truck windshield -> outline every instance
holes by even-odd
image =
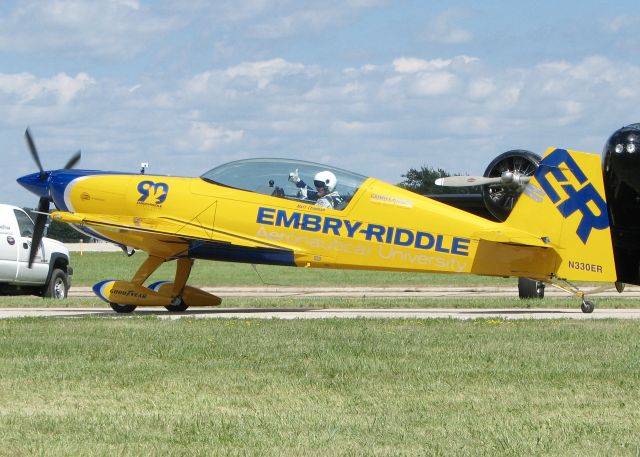
[[[22,237],[32,237],[34,230],[34,224],[30,217],[23,211],[15,209],[14,211],[17,221],[19,227],[20,233]]]

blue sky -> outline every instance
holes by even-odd
[[[150,173],[194,176],[227,161],[251,157],[291,157],[327,163],[397,183],[408,169],[427,165],[458,173],[481,174],[493,157],[509,149],[527,149],[539,153],[553,145],[599,153],[608,136],[619,127],[640,120],[640,14],[633,2],[568,1],[564,2],[327,0],[309,1],[278,0],[158,1],[4,0],[0,2],[0,146],[6,165],[0,168],[2,202],[34,207],[36,199],[14,183],[17,177],[36,170],[24,144],[23,131],[30,125],[46,169],[61,167],[75,150],[83,150],[80,168],[137,171],[141,162],[150,162]]]

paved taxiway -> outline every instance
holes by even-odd
[[[337,287],[333,288],[321,287],[300,287],[268,285],[259,287],[200,287],[205,291],[221,297],[243,297],[250,298],[283,297],[299,298],[304,297],[335,297],[358,298],[411,298],[415,297],[428,298],[462,298],[501,297],[518,299],[518,287],[475,286],[453,287],[444,286],[424,287],[405,286],[401,287]],[[606,297],[640,298],[640,286],[627,286],[622,296],[613,289],[594,294],[593,298]],[[96,297],[90,287],[71,287],[69,297]],[[550,297],[571,297],[567,292],[553,287],[546,287],[545,296]]]
[[[475,308],[461,309],[336,309],[293,308],[281,309],[247,308],[222,308],[190,309],[183,313],[170,313],[162,308],[141,308],[130,314],[117,314],[109,308],[2,308],[0,312],[0,319],[27,317],[65,317],[70,318],[88,316],[115,318],[125,318],[131,316],[155,316],[166,319],[195,318],[230,318],[253,319],[315,319],[338,318],[400,318],[423,319],[449,318],[466,320],[475,319],[610,319],[640,319],[640,309],[597,309],[591,314],[582,313],[579,309],[479,309]]]
[[[640,309],[598,309],[596,297],[619,296],[614,290],[592,295],[596,300],[596,310],[590,314],[580,312],[578,299],[568,300],[567,305],[573,307],[564,309],[526,308],[485,309],[471,308],[448,309],[444,308],[362,309],[273,308],[193,308],[184,313],[169,313],[163,308],[139,308],[131,315],[114,313],[109,307],[93,308],[0,308],[0,318],[31,317],[42,316],[71,317],[90,316],[119,317],[151,315],[169,319],[178,319],[184,317],[203,318],[304,319],[339,318],[411,318],[418,319],[441,318],[468,319],[598,319],[640,319]],[[430,298],[510,297],[517,301],[517,287],[378,287],[306,288],[282,286],[207,288],[203,289],[222,297],[245,297],[249,298],[266,297],[306,297],[399,298],[425,297]],[[89,297],[94,295],[89,287],[73,287],[69,296]],[[640,287],[630,287],[624,292],[623,297],[633,299],[640,297]],[[567,292],[548,287],[545,293],[547,297],[567,296]]]

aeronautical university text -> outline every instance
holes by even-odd
[[[468,256],[470,239],[466,238],[445,236],[441,234],[432,234],[428,232],[403,228],[366,223],[338,218],[265,207],[259,207],[257,214],[256,222],[260,224],[320,233],[393,245],[428,250],[432,250],[437,252],[462,256]]]

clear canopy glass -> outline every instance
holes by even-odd
[[[337,178],[336,190],[345,203],[339,209],[343,209],[367,177],[348,171],[326,165],[291,159],[256,158],[236,161],[224,164],[203,174],[201,178],[209,182],[253,192],[313,203],[302,189],[304,185],[313,188],[314,184],[314,176],[320,171],[331,171]],[[301,181],[298,185],[289,180],[290,173],[295,173],[296,169]]]

